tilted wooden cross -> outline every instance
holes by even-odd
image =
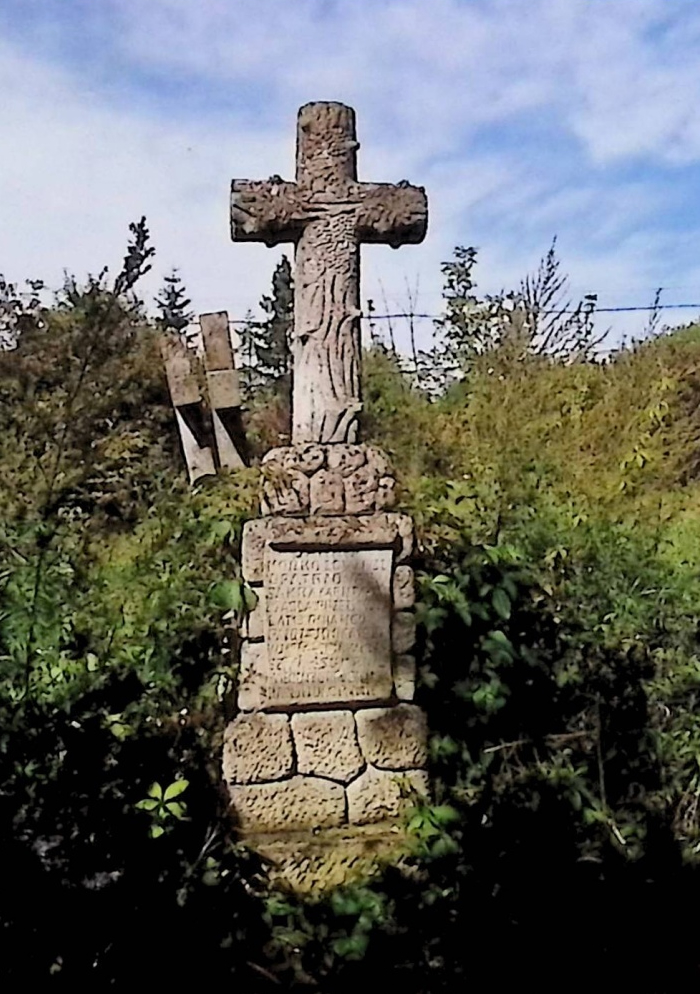
[[[196,482],[199,478],[215,474],[218,468],[232,470],[244,466],[245,439],[241,420],[239,378],[230,341],[228,313],[224,312],[200,314],[199,321],[202,338],[203,354],[201,359],[176,336],[164,336],[160,342],[169,391],[174,410],[190,483]]]
[[[360,369],[360,243],[386,243],[393,247],[423,241],[427,227],[427,199],[423,188],[408,184],[366,183],[357,181],[357,145],[354,110],[338,102],[309,103],[299,110],[297,134],[296,182],[284,182],[277,176],[265,181],[233,180],[231,198],[231,232],[233,240],[265,242],[269,247],[284,242],[295,242],[295,304],[293,342],[293,442],[356,442],[361,404]]]

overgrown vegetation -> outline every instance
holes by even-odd
[[[699,606],[700,602],[700,332],[695,326],[662,334],[599,362],[591,360],[592,324],[584,301],[575,335],[527,319],[516,336],[493,324],[474,345],[472,314],[493,307],[475,294],[459,308],[449,293],[428,391],[389,353],[378,348],[365,355],[365,434],[392,454],[402,482],[401,502],[416,518],[419,537],[420,701],[430,716],[434,799],[413,810],[414,874],[387,870],[382,878],[309,901],[267,891],[264,869],[230,837],[218,769],[221,729],[230,705],[235,653],[221,624],[223,611],[244,612],[247,595],[237,567],[240,527],[255,510],[256,469],[185,486],[155,335],[133,291],[151,255],[144,223],[135,226],[122,272],[67,285],[50,307],[2,283],[0,325],[11,348],[0,351],[0,835],[4,862],[0,906],[4,953],[0,970],[9,988],[33,981],[43,989],[230,981],[246,992],[298,988],[343,993],[371,981],[418,994],[528,984],[542,991],[618,988],[660,994],[695,989],[699,964],[693,932],[700,840]],[[288,368],[272,364],[249,413],[261,450],[275,431],[269,400],[288,391]],[[286,282],[267,310],[278,342],[291,305]],[[160,298],[176,317],[189,306],[180,282]],[[445,276],[471,280],[472,254],[459,252]],[[557,268],[539,287],[540,312],[550,309]],[[439,364],[447,336],[459,380]]]

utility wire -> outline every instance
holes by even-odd
[[[591,308],[590,316],[607,313],[622,313],[688,309],[700,311],[700,303],[653,304],[629,306],[597,307]],[[372,312],[367,314],[360,314],[361,319],[374,321],[378,320],[409,319],[426,319],[435,320],[445,316],[443,314],[436,314],[409,312],[399,312],[380,314]],[[578,308],[558,309],[537,310],[538,315],[573,314],[579,312]],[[232,319],[228,322],[233,325],[247,325],[258,326],[264,323],[242,319]]]

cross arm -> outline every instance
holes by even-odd
[[[396,248],[404,244],[416,244],[422,242],[427,230],[428,212],[427,199],[424,188],[402,182],[396,185],[385,183],[359,183],[358,188],[360,204],[358,213],[357,232],[361,242],[368,243],[384,243]]]
[[[231,186],[231,236],[234,241],[260,241],[272,246],[284,242],[296,242],[300,236],[305,222],[308,218],[308,208],[306,198],[301,195],[296,183],[275,179],[259,181],[240,179],[233,180]]]

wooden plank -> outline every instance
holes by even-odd
[[[230,339],[228,315],[226,311],[200,314],[200,325],[204,349],[206,368],[211,371],[222,370],[230,370],[234,368],[234,362]]]

